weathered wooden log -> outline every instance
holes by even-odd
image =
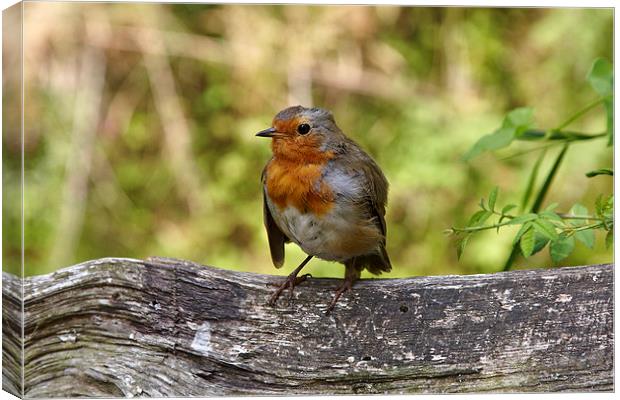
[[[282,298],[274,308],[266,303],[280,277],[228,271],[172,259],[101,259],[70,267],[48,275],[24,279],[25,314],[24,394],[29,397],[103,396],[192,396],[196,395],[454,392],[512,391],[613,391],[613,264],[511,272],[483,275],[422,277],[360,281],[342,298],[331,315],[324,314],[338,281],[333,279],[309,279],[296,289],[290,303]],[[20,394],[19,362],[9,360],[18,357],[21,329],[19,322],[19,279],[4,273],[3,311],[4,389]]]

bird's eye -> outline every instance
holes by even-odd
[[[305,123],[301,124],[297,127],[297,129],[298,133],[304,135],[308,133],[311,129],[310,125]]]

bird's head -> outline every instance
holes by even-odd
[[[342,140],[343,134],[337,126],[332,115],[329,111],[318,108],[307,108],[300,106],[293,106],[280,111],[274,118],[271,127],[257,133],[256,136],[272,138],[272,149],[275,156],[294,157],[300,153],[305,154],[327,151],[332,143]]]

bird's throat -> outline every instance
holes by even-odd
[[[281,209],[291,206],[297,208],[301,213],[312,212],[319,216],[325,214],[333,207],[334,194],[321,180],[323,169],[327,163],[334,155],[330,152],[309,152],[299,151],[297,155],[287,152],[285,157],[280,156],[274,150],[274,157],[268,165],[266,173],[266,182],[267,192],[273,203]]]

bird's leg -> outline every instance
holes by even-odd
[[[289,274],[287,278],[279,287],[276,291],[271,297],[269,301],[269,305],[273,306],[281,294],[286,288],[290,288],[289,299],[293,298],[292,297],[294,287],[307,279],[310,274],[306,274],[298,278],[297,275],[306,264],[311,260],[313,256],[309,255],[298,267]]]
[[[326,310],[326,314],[328,314],[334,309],[335,305],[342,294],[347,291],[352,289],[354,282],[361,276],[361,271],[355,267],[355,258],[352,261],[346,264],[345,278],[343,282],[336,290],[335,296]]]

